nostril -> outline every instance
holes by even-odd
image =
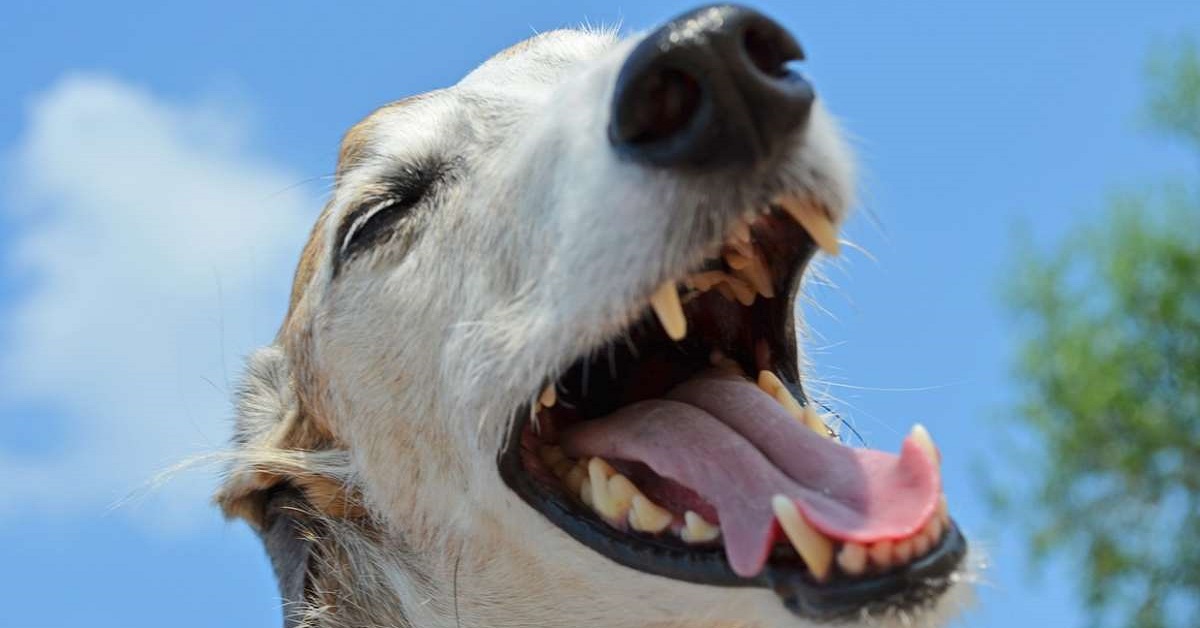
[[[765,75],[772,78],[786,78],[790,73],[787,63],[804,59],[803,51],[791,36],[781,31],[779,27],[772,23],[752,22],[744,27],[741,40],[743,50],[755,68]]]
[[[752,25],[743,32],[743,48],[754,66],[760,71],[770,77],[780,78],[785,77],[788,71],[785,64],[792,59],[785,59],[777,46],[773,44],[769,37]]]
[[[665,68],[642,77],[630,90],[630,96],[639,105],[627,111],[619,126],[614,128],[616,139],[628,144],[646,144],[668,139],[685,130],[694,118],[701,105],[703,90],[699,83],[693,76],[675,68]]]

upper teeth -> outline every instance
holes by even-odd
[[[652,295],[650,301],[652,308],[660,322],[670,338],[677,341],[682,339],[686,336],[687,324],[674,282],[669,281],[663,283]]]
[[[635,530],[641,532],[659,533],[666,529],[673,521],[672,513],[640,494],[635,494],[632,499],[628,519],[629,525]]]
[[[538,401],[538,402],[542,407],[547,408],[553,407],[556,403],[557,399],[556,389],[553,383],[547,385],[540,395]]]
[[[601,515],[611,522],[616,522],[621,520],[623,514],[620,510],[616,496],[610,491],[609,478],[616,474],[615,470],[601,458],[595,457],[590,460],[588,466],[588,477],[591,494],[592,507]]]
[[[757,295],[755,287],[744,279],[721,271],[702,271],[688,276],[685,280],[685,284],[698,290],[704,292],[715,288],[728,298],[735,300],[744,306],[752,305]]]
[[[781,405],[796,419],[804,424],[815,433],[824,436],[834,436],[813,408],[811,403],[805,406],[800,405],[783,383],[774,373],[768,370],[764,370],[759,373],[757,383],[758,387],[772,397]]]
[[[720,535],[720,527],[710,523],[697,513],[689,510],[685,514],[685,527],[681,530],[680,535],[685,542],[692,543],[701,543],[713,541]]]
[[[775,294],[770,272],[763,261],[759,256],[749,257],[749,264],[744,268],[736,271],[740,277],[744,279],[753,286],[757,292],[768,298],[773,298]]]
[[[841,249],[837,234],[837,230],[828,214],[816,204],[794,196],[782,196],[776,202],[790,215],[805,228],[814,241],[822,250],[831,255],[837,255]]]
[[[757,211],[754,216],[736,221],[732,224],[722,255],[733,274],[717,271],[706,271],[692,274],[683,280],[685,284],[701,291],[717,289],[725,296],[745,306],[751,306],[759,294],[768,299],[776,296],[772,274],[766,260],[759,252],[753,242],[751,221],[758,218]],[[804,228],[820,248],[831,255],[837,255],[839,248],[837,230],[829,214],[818,205],[795,196],[782,196],[776,203]],[[660,285],[650,297],[651,307],[670,339],[678,341],[687,336],[687,322],[674,281],[667,281]]]

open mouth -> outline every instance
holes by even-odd
[[[805,266],[818,247],[836,253],[837,235],[824,209],[802,197],[785,196],[744,216],[730,228],[714,256],[681,277],[664,283],[649,297],[645,314],[606,346],[578,359],[559,380],[546,385],[538,399],[519,411],[499,463],[503,478],[526,502],[579,541],[620,564],[656,575],[709,585],[771,587],[796,614],[825,619],[847,617],[864,611],[912,607],[937,599],[965,554],[966,543],[949,517],[941,487],[938,452],[925,429],[915,426],[897,454],[846,446],[808,400],[800,384],[793,309]]]

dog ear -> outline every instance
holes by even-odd
[[[295,383],[287,356],[280,347],[273,345],[256,350],[249,358],[243,379],[237,395],[235,431],[230,465],[215,498],[227,517],[245,519],[260,533],[266,529],[268,500],[277,488],[286,485],[299,491],[310,511],[338,518],[357,518],[365,516],[359,493],[354,487],[348,452],[315,420],[305,412],[295,388]]]
[[[273,567],[284,604],[284,627],[291,628],[302,625],[322,528],[328,518],[361,519],[366,517],[359,492],[354,488],[348,452],[311,417],[304,413],[286,353],[274,344],[251,354],[237,396],[235,430],[229,468],[215,498],[227,517],[245,519],[261,537]]]
[[[280,595],[283,601],[284,628],[295,628],[301,626],[311,593],[310,579],[314,576],[315,561],[314,556],[316,535],[305,515],[307,506],[303,496],[293,487],[282,485],[268,493],[264,500],[261,538],[275,573]]]

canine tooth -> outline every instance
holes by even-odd
[[[719,527],[708,522],[699,514],[689,510],[684,513],[685,525],[680,532],[680,536],[685,542],[693,544],[709,542],[715,540],[719,535],[720,531]]]
[[[941,458],[940,454],[927,430],[922,424],[919,423],[914,425],[909,435],[914,439],[914,441],[924,452],[935,465],[940,464]]]
[[[586,469],[578,465],[574,465],[567,473],[564,479],[564,483],[571,492],[578,494],[584,481],[587,477],[587,473]]]
[[[792,500],[782,495],[775,495],[772,500],[772,505],[776,518],[787,537],[806,564],[814,579],[820,582],[827,578],[833,559],[833,545],[830,540],[810,526],[803,518]]]
[[[886,570],[894,565],[894,544],[890,541],[881,541],[871,545],[868,549],[868,553],[870,557],[872,564],[881,570]]]
[[[651,297],[651,306],[670,339],[678,341],[686,337],[687,323],[674,282],[669,281],[663,283],[654,293]]]
[[[803,227],[822,250],[831,255],[838,255],[840,248],[836,229],[828,215],[813,204],[802,199],[794,197],[786,197],[779,199],[779,205]]]
[[[635,530],[640,532],[659,533],[666,529],[674,519],[672,513],[640,494],[635,494],[632,499],[628,519],[630,526]]]
[[[895,560],[895,564],[901,565],[905,564],[911,560],[913,556],[913,544],[911,538],[906,540],[897,542],[893,549],[893,557]]]
[[[939,497],[936,513],[937,518],[942,522],[943,526],[949,525],[948,504],[944,494]]]
[[[556,391],[554,384],[548,384],[546,388],[541,393],[539,397],[538,402],[541,406],[546,408],[553,407],[556,403],[557,400]]]
[[[860,575],[864,572],[867,565],[867,550],[865,546],[855,543],[846,543],[839,552],[837,558],[837,562],[841,570],[848,575]]]

